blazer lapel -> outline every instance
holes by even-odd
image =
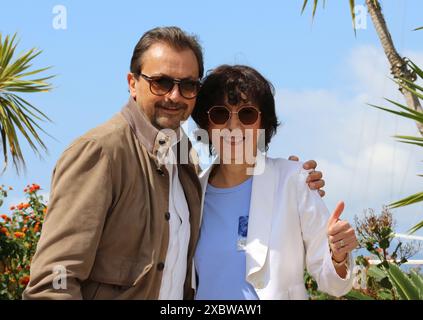
[[[273,208],[274,204],[274,196],[276,185],[275,173],[271,162],[265,156],[260,154],[257,158],[257,163],[253,180],[250,207],[247,238],[246,249],[246,279],[250,282],[254,283],[254,279],[256,275],[262,268],[266,259],[268,248],[269,238],[271,230]]]
[[[205,195],[208,183],[209,177],[213,169],[219,162],[219,158],[217,156],[213,161],[211,165],[199,174],[199,178],[202,190],[202,197],[201,208],[200,225],[201,227],[203,212],[205,198]]]
[[[271,161],[266,158],[260,151],[257,155],[256,165],[253,170],[253,179],[249,215],[248,230],[246,248],[246,276],[248,281],[253,280],[258,271],[262,269],[266,259],[268,249],[268,245],[271,228],[274,203],[274,194],[276,191],[276,176]],[[202,172],[199,177],[203,192],[200,223],[201,225],[204,203],[204,197],[207,186],[209,176],[214,166],[220,161],[217,157],[212,165]]]

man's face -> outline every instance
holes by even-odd
[[[196,98],[186,99],[180,93],[177,85],[174,86],[170,92],[162,96],[158,96],[152,93],[150,89],[150,83],[140,75],[137,80],[132,73],[128,73],[128,82],[130,89],[130,94],[134,98],[155,127],[159,129],[169,128],[172,129],[177,129],[182,121],[185,121],[190,115],[194,107]],[[142,57],[142,68],[141,73],[149,77],[166,76],[177,79],[188,79],[197,80],[199,77],[198,63],[195,55],[192,50],[188,49],[178,50],[164,43],[156,43],[147,50]]]

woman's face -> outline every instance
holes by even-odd
[[[208,110],[208,133],[213,145],[223,164],[254,164],[257,151],[258,139],[261,133],[264,137],[264,132],[260,132],[261,124],[261,115],[259,107],[250,102],[243,102],[237,105],[231,105],[227,104],[214,106]]]

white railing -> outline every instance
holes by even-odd
[[[403,265],[423,265],[423,260],[407,260],[407,262],[402,264]],[[369,264],[373,265],[377,265],[377,264],[381,263],[381,260],[374,259],[376,260],[368,260]],[[393,262],[393,260],[390,260],[388,259],[389,262]],[[396,262],[400,262],[401,261],[397,259]]]
[[[366,269],[362,266],[355,266],[353,272],[354,278],[353,287],[357,289],[365,289],[366,287]],[[414,240],[423,241],[423,236],[410,235],[406,234],[401,234],[397,233],[393,236],[396,238],[401,238],[410,240]],[[409,260],[405,263],[402,264],[404,265],[423,265],[423,260]],[[382,262],[378,259],[370,259],[368,261],[370,265],[376,265]],[[400,259],[395,261],[400,262]],[[390,261],[394,261],[392,260],[387,260]]]

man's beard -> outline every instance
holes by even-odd
[[[161,101],[155,103],[154,109],[155,111],[152,123],[158,130],[165,129],[176,129],[180,127],[181,123],[186,120],[186,110],[188,109],[188,105],[184,103],[180,103],[166,102]],[[168,115],[164,116],[158,114],[162,108],[168,108],[172,109],[179,110],[179,113],[174,115]]]

